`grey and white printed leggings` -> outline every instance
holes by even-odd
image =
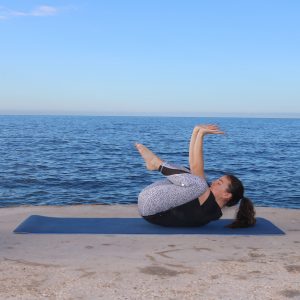
[[[189,202],[197,198],[205,192],[209,188],[205,179],[196,175],[192,175],[188,169],[184,167],[181,167],[165,162],[160,166],[159,170],[166,178],[155,182],[142,190],[138,197],[138,209],[141,216],[150,216],[162,212]]]

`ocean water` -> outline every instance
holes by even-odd
[[[194,125],[202,123],[216,123],[225,131],[226,135],[206,136],[204,144],[205,168],[209,182],[226,173],[234,173],[244,182],[247,196],[252,199],[257,206],[300,208],[300,119],[218,118],[137,117],[45,116],[0,116],[0,207],[27,205],[62,205],[85,204],[120,204],[137,203],[137,195],[145,186],[163,177],[160,173],[147,171],[141,158],[134,147],[136,141],[143,143],[149,147],[163,159],[177,164],[188,165],[188,151],[189,139]]]

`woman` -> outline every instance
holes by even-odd
[[[225,175],[216,180],[209,187],[205,179],[203,153],[203,140],[205,135],[210,134],[223,134],[216,125],[199,125],[194,128],[190,141],[189,150],[189,160],[190,170],[184,167],[179,167],[163,161],[150,150],[142,144],[136,144],[137,149],[145,161],[147,169],[160,171],[167,178],[156,182],[143,189],[138,198],[138,208],[140,213],[143,218],[152,223],[164,226],[201,226],[218,219],[222,216],[222,208],[226,206],[232,206],[240,202],[239,208],[235,220],[229,227],[234,228],[254,226],[255,222],[255,211],[252,203],[248,198],[244,197],[244,188],[242,183],[239,179],[232,175]]]

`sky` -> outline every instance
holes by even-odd
[[[101,115],[150,115],[199,116],[243,115],[252,116],[260,115],[281,116],[300,116],[300,1],[296,0],[202,0],[100,0],[96,1],[60,0],[37,1],[29,0],[0,0],[0,114],[58,114]]]

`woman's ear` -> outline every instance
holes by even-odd
[[[231,200],[232,196],[232,193],[225,191],[224,191],[222,195],[224,200],[227,202]]]

